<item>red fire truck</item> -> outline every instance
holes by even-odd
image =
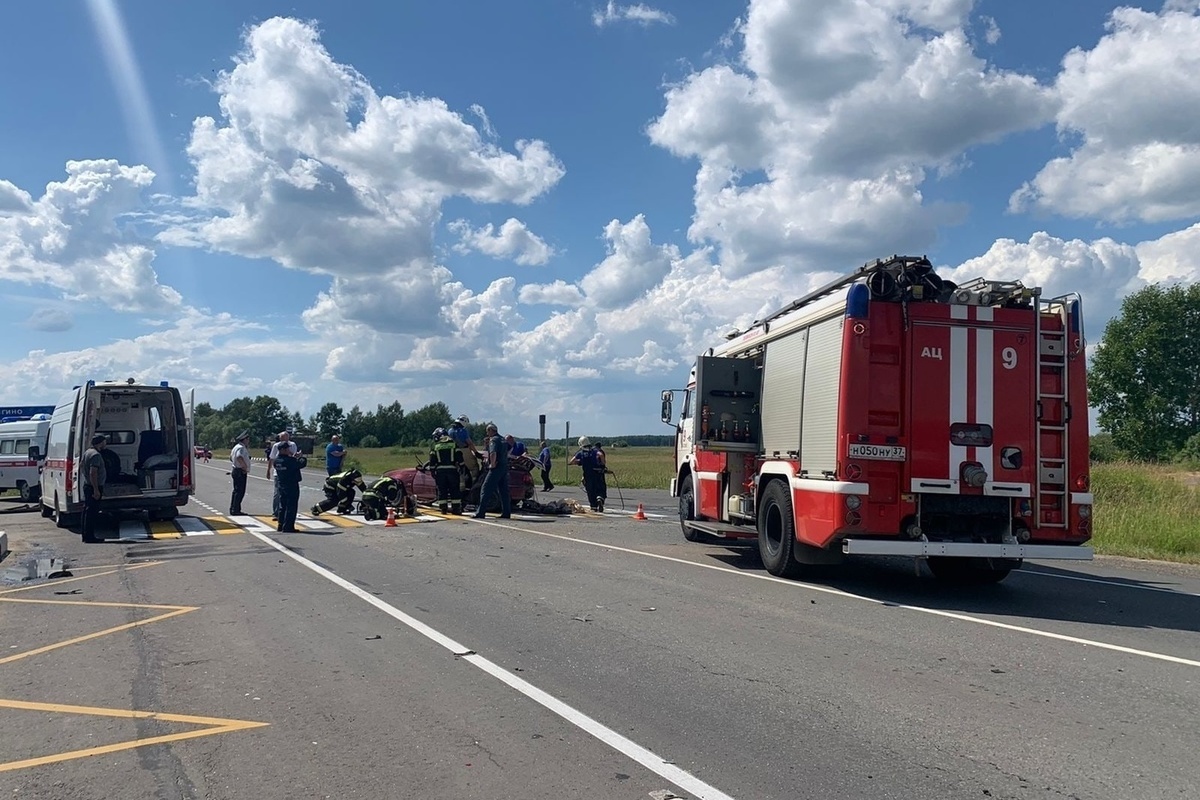
[[[756,538],[765,569],[776,576],[797,576],[805,564],[836,563],[848,555],[895,555],[925,559],[935,576],[957,583],[999,582],[1025,558],[1089,560],[1093,497],[1090,491],[1084,330],[1078,293],[1044,300],[1040,289],[1012,282],[979,279],[959,285],[940,278],[925,257],[894,256],[869,263],[778,310],[698,357],[686,389],[662,392],[662,421],[676,425],[676,475],[671,484],[685,538]],[[676,422],[671,407],[682,392],[682,412]]]

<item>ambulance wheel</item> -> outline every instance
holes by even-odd
[[[53,508],[42,503],[40,509],[42,518],[51,518],[54,516],[54,512]]]
[[[21,502],[30,503],[40,500],[40,486],[31,486],[27,483],[22,481],[18,484],[19,498]]]
[[[935,578],[948,584],[963,586],[996,584],[1004,580],[1012,570],[1021,566],[1021,560],[970,558],[931,557],[926,560]]]
[[[704,540],[705,536],[703,532],[691,527],[687,523],[695,518],[694,489],[690,478],[684,483],[679,496],[679,517],[684,538],[688,541],[697,542]]]
[[[58,498],[56,494],[52,514],[57,528],[64,529],[69,528],[70,524],[70,515],[69,515],[58,510]]]
[[[796,577],[800,571],[800,565],[794,558],[795,544],[795,522],[787,482],[776,480],[770,482],[764,493],[757,521],[759,554],[766,571],[775,576],[787,578]]]

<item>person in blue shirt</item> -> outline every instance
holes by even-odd
[[[326,459],[327,475],[331,476],[341,471],[344,457],[346,452],[343,446],[340,442],[340,437],[337,433],[331,436],[331,442],[327,445],[325,455]]]
[[[527,448],[523,441],[516,440],[511,434],[506,436],[506,442],[509,448],[509,458],[515,458],[527,455]]]
[[[540,466],[543,485],[543,491],[549,491],[555,488],[550,479],[551,468],[552,464],[550,447],[546,441],[541,441],[541,449],[538,458]]]

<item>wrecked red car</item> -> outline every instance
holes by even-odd
[[[432,472],[421,465],[391,470],[384,474],[401,482],[418,503],[427,504],[435,503],[437,496],[437,490]],[[509,476],[509,488],[511,501],[514,507],[520,507],[521,502],[534,497],[534,484],[531,473],[537,466],[536,462],[524,455],[510,460]],[[482,479],[482,473],[479,481],[463,494],[465,505],[478,506],[479,490]],[[487,510],[492,511],[499,510],[499,500],[493,497]],[[462,486],[468,483],[464,468],[463,473]]]

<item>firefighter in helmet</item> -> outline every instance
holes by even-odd
[[[588,497],[589,506],[592,511],[603,512],[607,491],[605,475],[606,466],[600,454],[591,444],[587,436],[581,436],[578,440],[579,449],[571,459],[569,463],[580,466],[583,474],[584,487]]]
[[[409,498],[403,483],[394,478],[384,476],[375,481],[363,492],[360,504],[364,518],[369,520],[386,518],[388,508],[395,508],[402,516],[411,513]]]
[[[462,514],[461,473],[464,463],[464,457],[456,442],[444,429],[439,427],[433,433],[433,440],[429,455],[428,469],[432,470],[437,490],[437,506],[444,513]]]
[[[346,514],[352,513],[355,495],[355,488],[365,489],[362,473],[356,469],[350,469],[335,474],[328,477],[323,487],[325,498],[311,508],[311,513],[315,516],[336,506],[339,513]]]
[[[444,431],[454,442],[462,458],[470,478],[467,488],[473,487],[477,481],[480,472],[479,455],[468,428],[470,421],[466,415],[461,415],[450,423],[449,427]]]

